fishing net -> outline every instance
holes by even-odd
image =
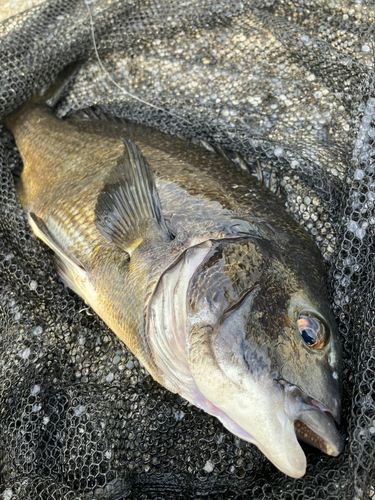
[[[0,496],[1,500],[46,499],[238,499],[360,499],[372,497],[375,477],[375,340],[375,269],[374,224],[375,180],[374,3],[360,1],[275,0],[232,2],[221,0],[129,0],[117,1],[49,0],[45,2],[4,2],[0,27],[0,114],[3,118],[41,87],[50,84],[65,64],[78,59],[84,61],[76,78],[70,83],[56,110],[59,117],[96,103],[109,112],[199,142],[249,169],[284,199],[286,207],[314,238],[329,268],[331,298],[344,348],[343,416],[340,430],[345,438],[345,451],[335,459],[305,445],[308,467],[305,477],[296,481],[282,474],[253,446],[228,433],[218,421],[153,382],[137,360],[85,303],[63,285],[52,265],[51,252],[38,240],[33,238],[15,191],[12,172],[21,162],[11,133],[0,124],[0,336]],[[22,13],[31,4],[39,4]]]

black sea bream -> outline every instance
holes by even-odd
[[[17,191],[35,234],[55,251],[58,271],[66,283],[86,301],[138,358],[157,382],[220,420],[233,434],[256,445],[281,471],[295,478],[305,474],[306,459],[296,436],[332,455],[338,455],[342,449],[342,440],[334,424],[340,417],[341,347],[325,289],[325,271],[320,254],[310,237],[287,212],[282,202],[246,172],[219,156],[184,140],[129,122],[112,122],[98,110],[85,110],[66,120],[57,119],[48,106],[35,99],[6,119],[23,159],[24,168],[17,185]]]

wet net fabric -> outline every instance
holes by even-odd
[[[21,162],[11,134],[1,125],[0,132],[0,496],[3,500],[50,499],[175,499],[182,498],[249,499],[370,499],[375,478],[375,314],[375,268],[374,225],[375,179],[374,4],[359,1],[278,1],[228,2],[221,0],[186,0],[111,1],[50,0],[0,23],[0,117],[7,115],[41,87],[49,84],[67,63],[81,58],[84,62],[76,78],[69,85],[55,112],[61,116],[96,103],[109,112],[201,143],[249,169],[284,199],[287,207],[317,242],[329,269],[331,296],[344,347],[343,417],[340,429],[346,440],[345,451],[336,459],[304,445],[308,464],[306,476],[296,481],[278,472],[256,448],[231,435],[214,419],[156,384],[127,349],[82,300],[64,286],[53,268],[50,251],[32,236],[15,191],[12,172]],[[97,62],[92,35],[92,27],[102,66]]]

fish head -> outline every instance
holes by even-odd
[[[340,420],[340,394],[341,348],[334,319],[329,307],[320,272],[309,274],[301,271],[301,255],[294,263],[289,254],[282,255],[271,242],[258,238],[213,241],[211,249],[196,270],[190,281],[188,292],[188,358],[190,370],[199,390],[196,403],[218,417],[227,428],[240,437],[255,444],[280,470],[293,477],[302,477],[306,468],[306,459],[297,437],[336,457],[342,451],[343,443],[334,422]],[[312,256],[307,254],[310,269]]]

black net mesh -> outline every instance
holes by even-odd
[[[3,500],[28,499],[164,499],[185,498],[250,499],[359,499],[372,497],[375,478],[375,352],[374,223],[375,179],[374,4],[361,1],[319,1],[315,0],[227,2],[223,0],[174,0],[122,1],[50,0],[0,23],[0,116],[7,115],[42,86],[50,83],[65,64],[78,59],[85,61],[75,81],[70,85],[56,112],[61,116],[96,103],[114,114],[201,142],[249,168],[284,198],[287,207],[317,242],[330,269],[331,296],[344,347],[343,421],[340,429],[346,440],[345,452],[333,459],[305,445],[308,465],[306,476],[296,481],[283,475],[254,447],[229,434],[218,421],[157,385],[123,344],[83,302],[62,284],[53,267],[48,250],[32,236],[15,191],[11,171],[21,162],[11,134],[2,125],[0,144],[0,316],[1,328],[0,385],[0,496]],[[112,82],[97,60],[92,37],[92,25],[100,58]]]

